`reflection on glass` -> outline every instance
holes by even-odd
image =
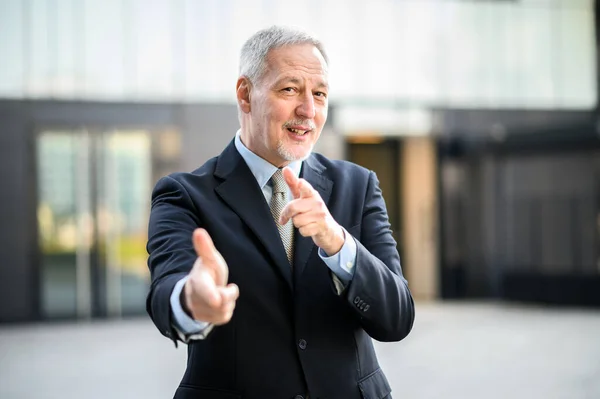
[[[143,311],[149,278],[147,266],[145,246],[147,235],[147,224],[149,209],[149,197],[151,177],[151,140],[147,131],[113,131],[103,135],[99,153],[99,199],[97,213],[100,251],[104,254],[106,269],[106,305],[108,314],[113,315]]]
[[[90,211],[89,172],[89,142],[87,132],[80,132],[76,135],[70,132],[45,132],[38,137],[38,220],[39,234],[42,256],[41,278],[42,300],[42,313],[48,317],[71,317],[76,315],[83,317],[90,316],[89,255],[93,240],[93,221]]]

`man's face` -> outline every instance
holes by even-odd
[[[327,117],[328,97],[327,65],[317,47],[307,44],[282,47],[271,51],[267,59],[267,67],[260,81],[255,83],[250,92],[249,112],[245,112],[246,125],[242,131],[242,140],[249,149],[274,165],[279,167],[287,165],[292,161],[304,159],[308,156],[319,137]]]

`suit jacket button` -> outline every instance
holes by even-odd
[[[368,310],[370,307],[371,306],[367,304],[364,309],[365,312],[368,311]]]
[[[296,399],[303,399],[305,398],[301,395],[297,395],[293,398]]]
[[[354,299],[354,304],[358,304],[360,301],[360,297],[356,296]]]
[[[299,348],[303,350],[306,349],[307,345],[307,343],[304,339],[300,339],[298,344]]]

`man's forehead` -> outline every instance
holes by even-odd
[[[301,85],[305,82],[306,79],[294,74],[287,73],[278,77],[275,83],[277,84],[290,83]],[[308,79],[312,84],[318,87],[328,87],[328,84],[326,75],[319,75],[321,76],[308,77]]]

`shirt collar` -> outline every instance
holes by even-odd
[[[236,148],[250,169],[261,189],[268,183],[272,176],[278,168],[251,151],[241,142],[241,130],[237,130],[234,142]],[[299,176],[302,165],[302,161],[293,161],[288,166],[297,177]]]

